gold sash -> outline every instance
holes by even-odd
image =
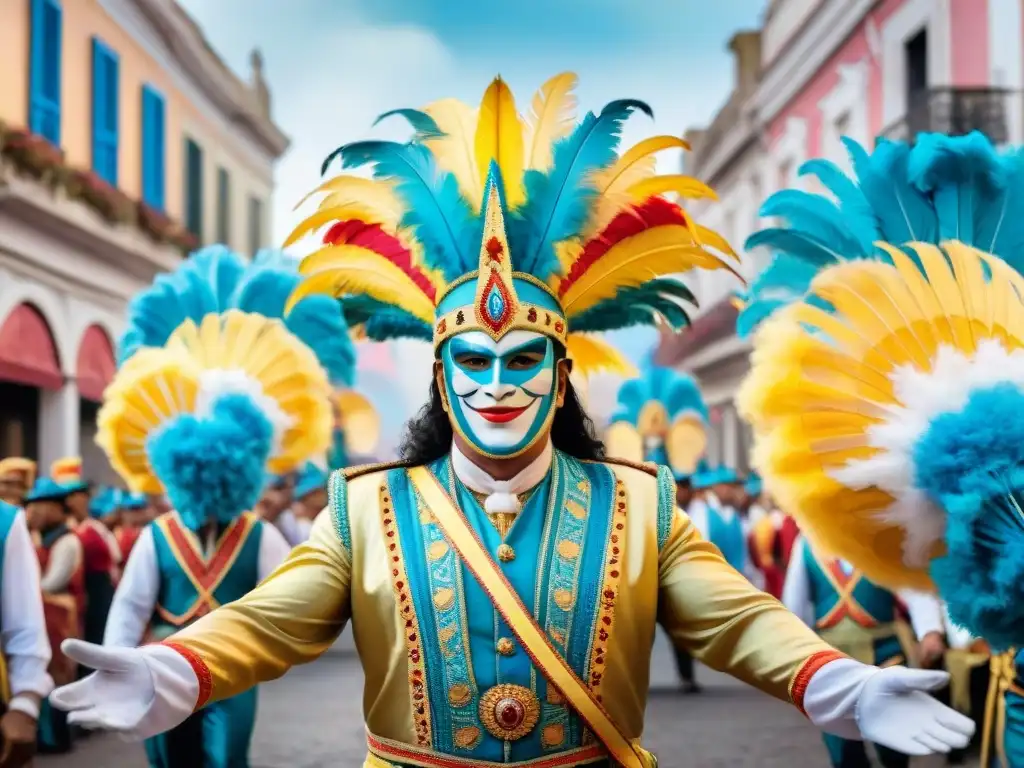
[[[523,604],[455,503],[425,466],[408,469],[411,482],[459,555],[537,667],[551,684],[560,691],[617,763],[624,768],[657,768],[656,758],[622,733],[601,704],[562,656],[552,647],[546,634]]]

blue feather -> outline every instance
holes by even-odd
[[[639,325],[654,325],[656,317],[660,317],[672,328],[677,330],[689,324],[689,317],[682,303],[696,304],[695,298],[687,286],[678,280],[671,278],[659,278],[648,282],[641,286],[620,288],[612,299],[605,300],[570,320],[570,330],[595,332],[614,330]]]
[[[767,228],[754,233],[746,241],[744,246],[746,250],[763,247],[781,251],[820,267],[828,266],[842,261],[844,254],[833,249],[830,244],[824,243],[810,235],[796,230],[781,228]]]
[[[833,202],[821,196],[798,190],[782,190],[769,197],[762,206],[759,214],[763,217],[779,217],[787,223],[791,231],[796,230],[823,243],[828,243],[831,249],[847,257],[861,253],[860,244],[849,228],[849,221]]]
[[[847,231],[859,242],[859,250],[864,253],[872,252],[875,243],[879,238],[877,223],[872,208],[860,188],[833,163],[824,159],[815,159],[803,163],[798,172],[799,177],[814,176],[836,199],[843,214],[848,220]]]
[[[1000,384],[988,389],[974,391],[961,411],[944,413],[933,419],[913,449],[915,485],[946,509],[945,554],[931,562],[930,573],[955,623],[968,629],[973,635],[985,638],[996,650],[1024,644],[1024,504],[1024,421],[1018,417],[1024,408],[1024,393],[1012,384]]]
[[[387,118],[394,116],[402,116],[416,132],[415,140],[419,141],[440,138],[446,135],[439,127],[434,119],[423,110],[408,109],[397,109],[386,112],[377,117],[373,124],[375,126]]]
[[[168,499],[190,529],[197,530],[208,522],[228,523],[255,505],[261,493],[265,468],[272,446],[273,430],[270,422],[246,395],[225,395],[214,401],[209,418],[198,418],[192,414],[182,414],[167,422],[149,436],[146,447],[150,463],[167,492]]]
[[[447,280],[452,281],[476,268],[481,227],[480,221],[460,192],[457,180],[451,173],[439,171],[430,150],[424,145],[377,141],[365,141],[347,145],[340,150],[344,168],[358,168],[374,162],[374,177],[395,180],[397,192],[406,204],[406,213],[401,223],[414,230],[417,238],[424,248],[424,261],[427,266],[441,270]]]
[[[856,143],[844,138],[844,142],[851,153],[854,167],[861,189],[871,205],[880,226],[881,234],[886,241],[899,245],[909,242],[937,242],[938,228],[937,216],[930,199],[910,182],[908,170],[910,147],[903,142],[879,141],[873,154],[859,153],[851,149]]]
[[[620,100],[608,104],[598,117],[589,112],[572,134],[557,142],[553,149],[553,165],[548,173],[530,170],[525,175],[526,201],[517,214],[518,223],[512,224],[516,232],[521,233],[522,241],[513,245],[513,256],[517,270],[545,279],[562,270],[554,245],[578,234],[588,217],[596,192],[590,177],[594,170],[605,167],[614,162],[623,123],[635,109],[653,115],[646,103],[630,100]]]

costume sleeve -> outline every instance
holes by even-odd
[[[744,576],[728,565],[716,548],[702,538],[686,515],[677,510],[673,520],[672,529],[659,557],[659,619],[676,644],[687,649],[708,666],[731,675],[779,699],[791,702],[804,712],[804,698],[810,678],[828,663],[843,658],[842,654],[823,641],[776,599],[752,586]]]
[[[159,572],[155,547],[151,527],[147,527],[140,534],[126,565],[124,574],[117,588],[109,613],[104,635],[104,646],[135,647],[141,642],[147,626],[152,618],[158,597],[159,585]]]
[[[262,527],[258,559],[258,577],[261,581],[269,576],[288,556],[292,547],[290,543],[278,528],[265,522]]]
[[[51,657],[51,649],[46,631],[40,589],[39,565],[23,514],[19,513],[15,518],[5,542],[0,600],[0,616],[2,620],[0,640],[9,668],[10,691],[14,702],[19,695],[30,694],[45,698],[53,689],[53,681],[47,670]]]
[[[805,547],[799,539],[795,544],[785,578],[782,599],[783,605],[809,626],[813,626],[812,605],[812,597],[804,553]]]
[[[343,629],[350,615],[351,556],[338,535],[329,507],[317,517],[309,540],[293,550],[284,562],[254,590],[238,600],[222,606],[170,638],[166,643],[189,661],[199,681],[198,708],[208,702],[229,698],[264,682],[280,677],[292,666],[313,661],[330,648]]]
[[[61,537],[52,547],[47,569],[41,578],[41,588],[44,593],[57,594],[65,592],[77,568],[81,565],[83,557],[83,547],[77,535],[69,534]]]
[[[903,601],[907,608],[911,624],[917,639],[920,640],[931,633],[945,634],[944,608],[942,602],[934,595],[922,592],[912,591],[903,591],[898,594],[899,598]]]

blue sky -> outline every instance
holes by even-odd
[[[444,96],[477,102],[491,79],[499,73],[512,87],[522,108],[545,79],[567,69],[579,74],[581,109],[598,109],[612,99],[627,97],[646,100],[655,110],[655,122],[637,116],[625,127],[624,142],[632,143],[654,133],[680,134],[688,127],[706,123],[728,96],[733,82],[733,63],[726,43],[737,30],[757,27],[766,0],[514,0],[498,3],[455,0],[180,0],[230,66],[245,76],[251,49],[261,48],[272,93],[274,118],[292,139],[292,148],[278,165],[274,213],[274,237],[280,242],[298,219],[292,206],[317,184],[322,157],[340,144],[372,136],[402,140],[408,135],[399,119],[371,128],[375,116],[397,107],[419,107]],[[410,410],[420,402],[431,355],[427,345],[412,343],[393,347],[404,371],[422,367],[424,376],[403,376],[399,386]],[[619,334],[615,341],[639,363],[657,336],[651,330]],[[591,381],[592,407],[598,412],[609,409],[619,381]],[[677,167],[681,157],[667,153],[659,162]],[[387,411],[400,420],[409,414]],[[367,391],[373,400],[387,396]]]

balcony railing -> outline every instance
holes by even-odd
[[[888,139],[912,141],[921,132],[932,132],[950,135],[965,135],[974,131],[980,131],[996,144],[1006,143],[1009,139],[1007,112],[1011,90],[995,88],[950,88],[928,89],[909,96],[906,116],[882,130],[882,135]]]

